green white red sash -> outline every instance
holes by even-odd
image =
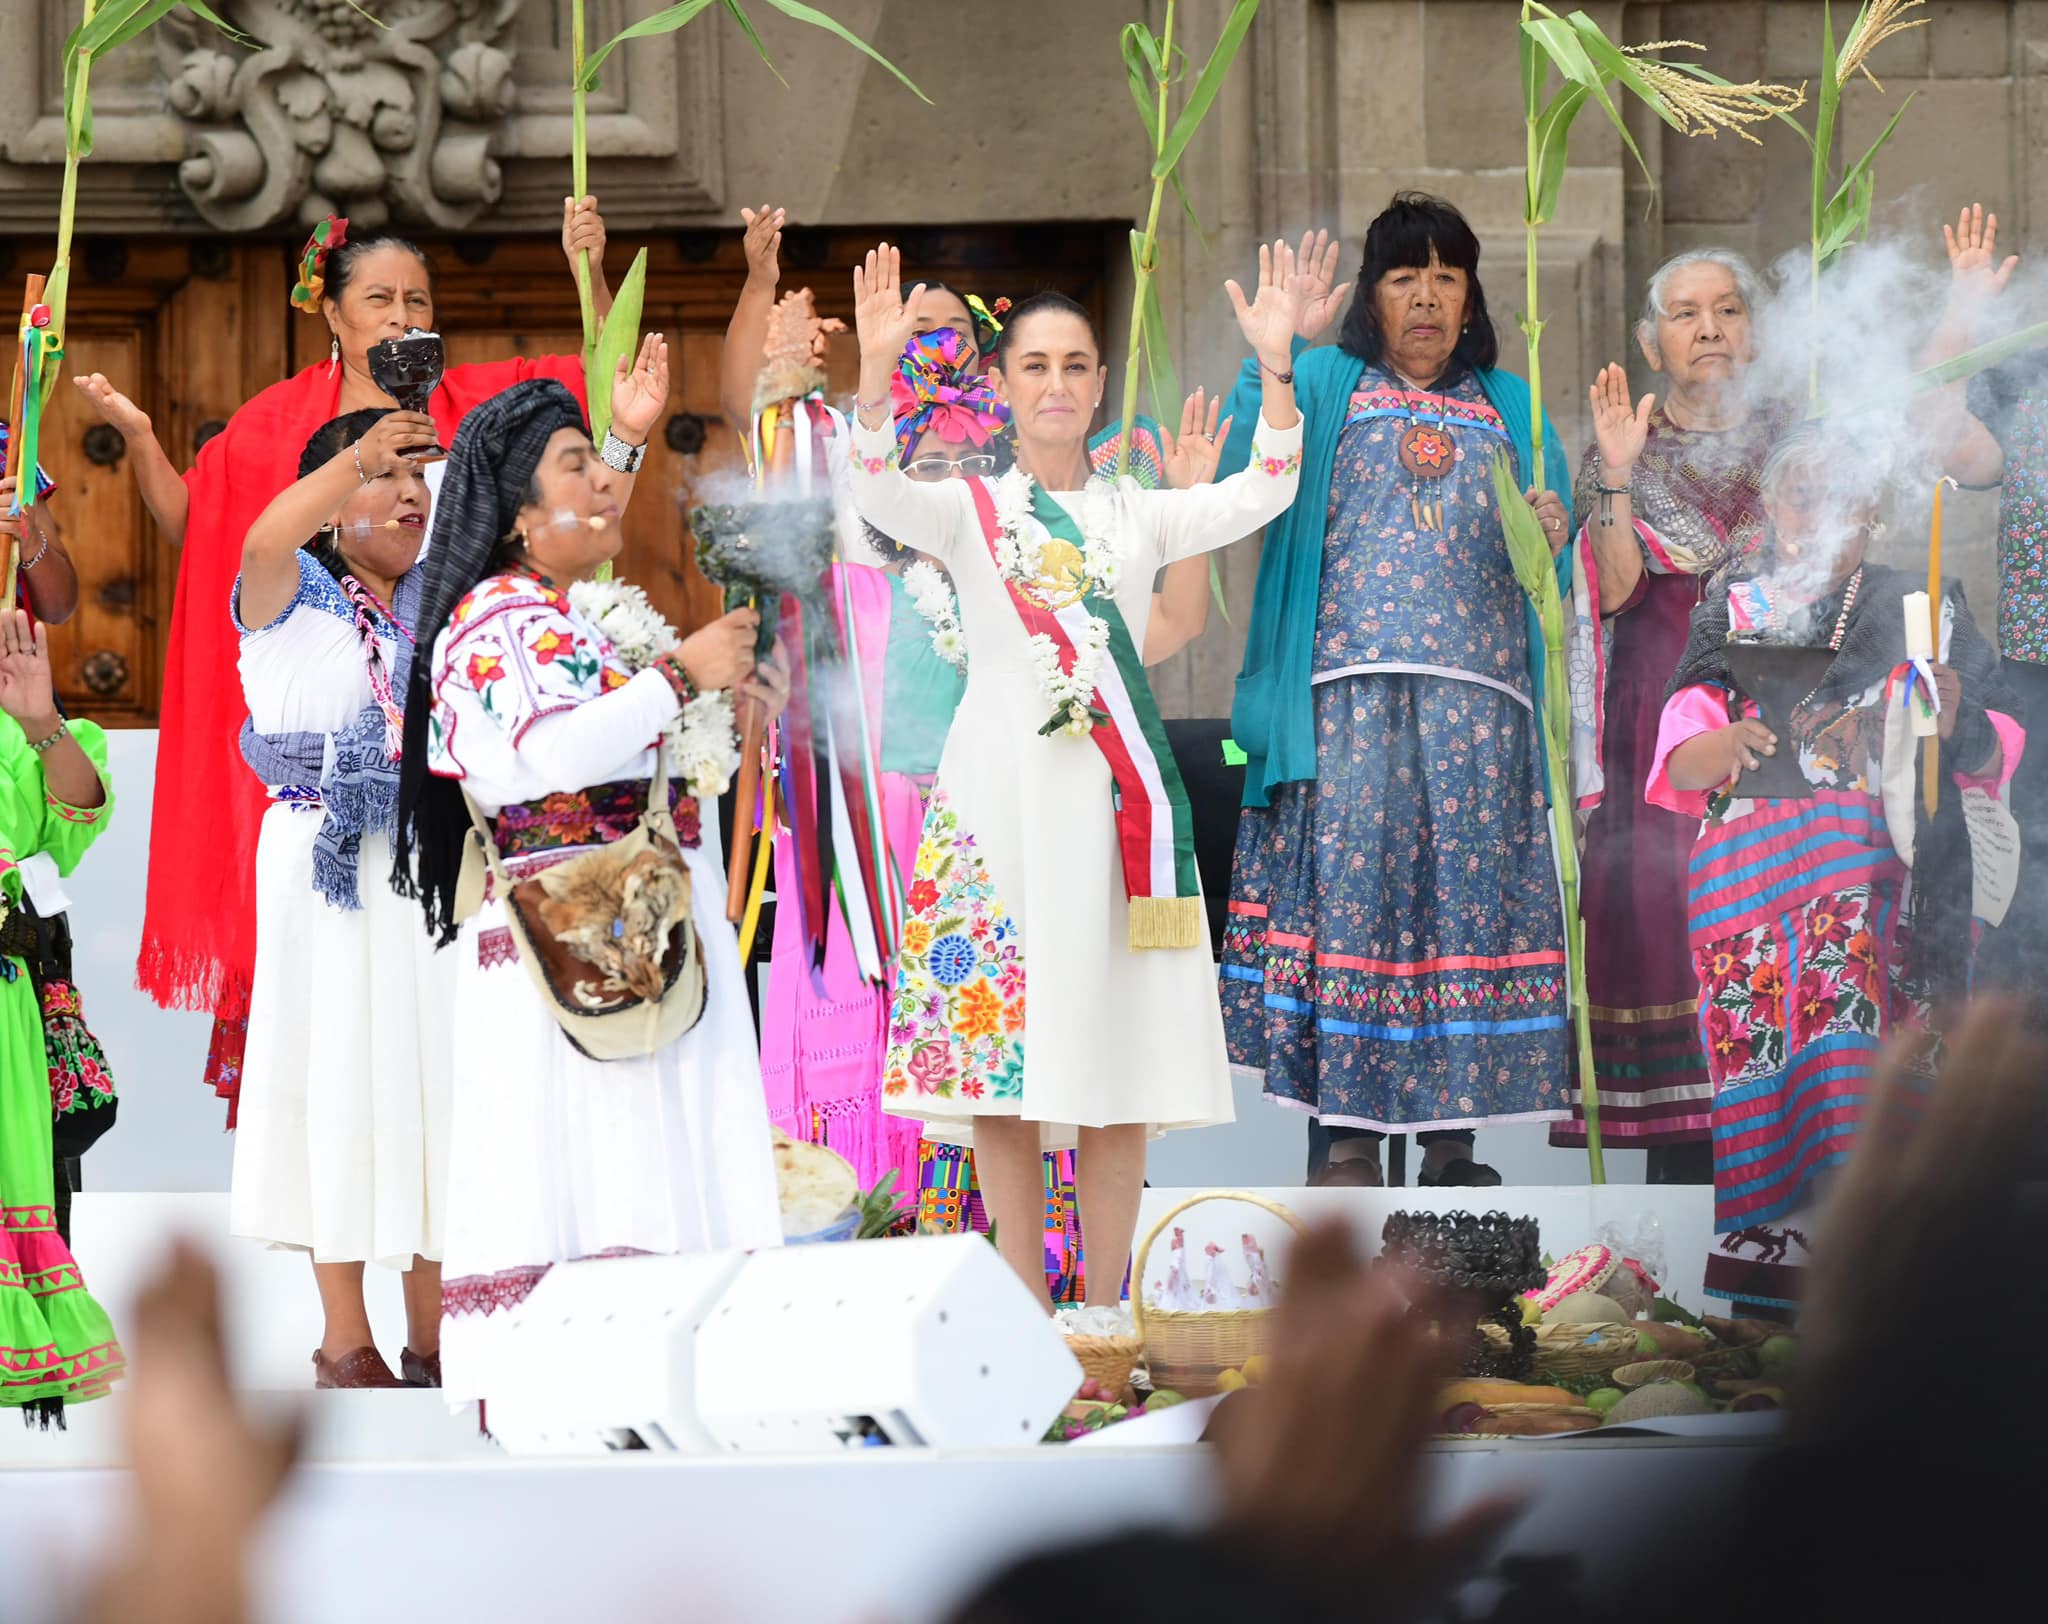
[[[1202,943],[1202,912],[1189,803],[1134,641],[1115,603],[1090,587],[1083,599],[1054,611],[1041,606],[1015,580],[1004,581],[1027,636],[1046,635],[1058,649],[1062,670],[1072,673],[1077,641],[1091,616],[1104,622],[1109,632],[1109,659],[1103,662],[1089,703],[1097,719],[1089,735],[1106,760],[1113,777],[1118,841],[1129,903],[1129,946],[1133,949],[1197,947]],[[1086,540],[1074,517],[1034,483],[1031,521],[1086,555]],[[1000,561],[1003,533],[989,481],[973,477],[967,481],[991,555]]]

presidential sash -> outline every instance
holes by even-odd
[[[1061,669],[1071,674],[1091,616],[1106,624],[1109,645],[1087,705],[1088,734],[1111,769],[1120,857],[1129,901],[1128,945],[1134,950],[1201,946],[1203,915],[1194,851],[1191,810],[1137,648],[1113,599],[1097,593],[1091,580],[1083,597],[1051,609],[1034,591],[1035,582],[1003,581],[1028,637],[1048,637],[1058,651]],[[1046,539],[1065,543],[1084,557],[1087,542],[1076,520],[1035,482],[1028,525],[1038,526]],[[1003,532],[989,480],[967,480],[986,542],[1000,566]],[[1064,720],[1055,715],[1040,731],[1056,738]]]

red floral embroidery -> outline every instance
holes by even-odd
[[[929,1043],[917,1047],[909,1060],[907,1070],[920,1093],[932,1094],[941,1092],[943,1086],[951,1080],[954,1070],[950,1046],[944,1043]]]
[[[908,904],[911,911],[918,913],[929,912],[937,903],[939,892],[936,884],[931,878],[919,878],[913,884],[908,895]]]
[[[1715,1075],[1722,1077],[1737,1075],[1749,1064],[1753,1051],[1752,1035],[1747,1024],[1735,1013],[1720,1007],[1711,1007],[1707,1014],[1708,1047],[1715,1064]]]
[[[542,632],[529,646],[529,651],[537,662],[544,665],[550,663],[564,653],[573,651],[576,640],[572,637],[551,629]]]
[[[1820,970],[1808,969],[1801,974],[1792,1009],[1792,1038],[1795,1048],[1803,1048],[1823,1035],[1837,1016],[1839,989],[1831,976]]]
[[[501,656],[479,652],[471,654],[466,669],[466,675],[472,689],[480,689],[485,685],[504,676],[504,666]]]
[[[1767,959],[1756,967],[1747,980],[1751,991],[1757,998],[1775,1003],[1783,999],[1787,990],[1787,984],[1782,967],[1773,959]]]

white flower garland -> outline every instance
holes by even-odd
[[[701,693],[683,707],[680,719],[664,733],[664,757],[670,774],[698,801],[715,801],[727,790],[740,763],[734,705],[728,690]],[[567,591],[571,608],[608,641],[622,663],[636,672],[646,668],[680,641],[675,629],[664,620],[637,586],[616,580],[573,582]]]
[[[932,562],[920,560],[904,569],[902,581],[916,611],[932,628],[930,641],[934,654],[963,673],[967,663],[967,651],[958,616],[958,602],[944,573]]]
[[[1090,704],[1111,639],[1106,620],[1090,613],[1075,640],[1075,660],[1071,671],[1062,669],[1058,643],[1046,633],[1033,636],[1031,646],[1042,689],[1052,713],[1040,734],[1062,733],[1084,738],[1102,717]],[[999,575],[1007,582],[1024,583],[1038,580],[1041,549],[1025,526],[1032,512],[1034,480],[1015,467],[993,482],[992,495],[1000,529],[994,554]],[[1121,554],[1114,526],[1114,484],[1096,475],[1083,488],[1075,517],[1083,535],[1083,591],[1113,597],[1120,579]]]

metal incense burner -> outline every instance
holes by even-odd
[[[1814,791],[1800,766],[1792,729],[1792,714],[1821,681],[1837,655],[1831,648],[1733,639],[1725,647],[1731,673],[1742,692],[1757,704],[1763,721],[1779,742],[1776,755],[1758,755],[1758,767],[1744,770],[1734,793],[1742,797],[1765,799],[1811,798]]]

